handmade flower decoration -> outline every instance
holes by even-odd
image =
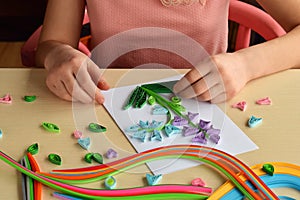
[[[161,133],[164,132],[167,137],[177,134],[181,134],[186,137],[188,136],[195,135],[192,139],[192,142],[207,144],[208,140],[218,145],[220,138],[220,130],[213,128],[212,122],[201,119],[197,125],[193,122],[199,115],[199,113],[186,112],[186,108],[181,103],[181,99],[178,97],[173,95],[170,99],[165,98],[161,93],[168,94],[173,94],[173,91],[163,85],[155,83],[156,84],[148,84],[136,87],[128,99],[124,107],[125,111],[131,107],[134,108],[141,108],[148,102],[149,105],[153,106],[152,113],[154,115],[166,115],[168,119],[165,123],[152,120],[152,122],[148,121],[140,121],[136,124],[127,127],[125,131],[129,133],[131,137],[139,140],[143,142],[156,140],[160,141],[164,140]]]

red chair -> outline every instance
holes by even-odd
[[[21,55],[22,65],[30,67],[35,66],[35,54],[37,47],[40,34],[42,27],[41,25],[29,38],[24,44],[21,49]],[[83,38],[82,37],[78,45],[78,49],[82,52],[89,56],[90,56],[90,51],[87,44],[88,43],[87,39],[91,36],[87,36]],[[89,22],[89,18],[86,11],[85,13],[83,23],[84,24],[90,23]]]
[[[235,40],[235,51],[244,48],[248,47],[250,43],[251,31],[252,30],[262,36],[266,40],[270,40],[283,35],[287,33],[284,30],[271,16],[262,10],[256,7],[246,3],[236,0],[231,0],[229,8],[229,20],[233,21],[239,24],[239,26]]]
[[[235,39],[235,51],[249,46],[250,43],[251,31],[252,30],[259,34],[266,40],[270,40],[277,37],[284,35],[286,33],[282,27],[268,14],[262,10],[251,5],[237,0],[231,0],[229,8],[229,20],[233,21],[239,24],[237,35]],[[22,64],[25,66],[35,66],[35,53],[38,42],[39,34],[40,36],[41,27],[35,31],[32,35],[25,43],[21,50],[21,54]],[[79,42],[78,49],[90,57],[90,51],[87,46],[87,41],[87,39],[90,37],[84,38]],[[89,19],[87,13],[85,13],[84,21],[83,24],[89,23]]]

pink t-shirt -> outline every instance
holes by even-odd
[[[209,55],[225,52],[227,47],[228,21],[228,14],[229,0],[201,0],[204,4],[198,2],[190,5],[180,5],[167,7],[163,5],[160,0],[86,0],[91,26],[91,48],[96,50],[98,60],[105,60],[109,63],[96,63],[102,67],[113,67],[134,67],[149,63],[157,63],[175,68],[188,68]],[[197,45],[204,48],[198,51]],[[103,57],[110,57],[109,59]]]

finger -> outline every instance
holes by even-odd
[[[211,103],[216,104],[224,102],[227,100],[227,96],[225,92],[223,93],[222,93],[217,96],[211,100]]]
[[[212,68],[212,64],[208,61],[207,61],[194,68],[191,70],[182,78],[174,85],[173,90],[176,93],[178,93],[184,90],[191,85],[200,79],[205,76],[210,72]]]
[[[78,101],[84,103],[91,103],[93,99],[83,90],[77,82],[75,78],[77,77],[73,76],[67,76],[69,77],[65,77],[63,81],[64,84],[66,89],[71,96],[73,97],[73,101]]]
[[[59,81],[54,85],[55,84],[51,84],[48,80],[46,83],[50,91],[60,98],[68,101],[72,101],[72,97],[65,87],[63,82]]]
[[[209,101],[215,98],[221,94],[224,93],[224,88],[222,84],[217,84],[215,85],[208,90],[196,97],[200,101]]]
[[[102,104],[104,101],[104,97],[98,88],[93,81],[89,73],[83,68],[82,68],[78,73],[76,76],[77,81],[80,86],[91,98],[96,100],[99,104]]]
[[[88,61],[88,71],[93,81],[97,86],[99,89],[103,90],[107,90],[111,87],[109,85],[103,77],[103,70],[100,69],[94,62],[90,61]]]
[[[212,73],[209,73],[208,75],[202,78],[196,82],[192,85],[190,85],[184,90],[177,94],[178,95],[184,98],[193,98],[198,96],[204,93],[210,89],[212,87],[217,84],[217,80]]]
[[[106,80],[102,77],[101,77],[97,84],[97,86],[99,89],[106,90],[110,89],[110,87]]]

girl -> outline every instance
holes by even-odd
[[[145,30],[149,27],[156,27],[181,33],[201,45],[210,56],[208,60],[203,54],[199,53],[197,64],[192,64],[175,53],[161,49],[149,48],[133,50],[122,55],[111,63],[109,67],[135,67],[149,62],[160,63],[176,68],[192,68],[174,87],[174,92],[185,98],[196,98],[201,101],[209,101],[213,103],[217,103],[228,100],[235,95],[251,80],[291,68],[300,68],[300,45],[300,0],[285,0],[283,4],[281,0],[256,0],[288,33],[279,38],[232,53],[226,53],[228,12],[229,0],[121,0],[116,1],[110,0],[48,0],[47,10],[36,56],[36,65],[45,67],[48,72],[46,83],[49,89],[62,99],[79,101],[85,103],[95,101],[101,104],[105,101],[100,90],[106,90],[110,87],[101,75],[101,69],[84,54],[76,49],[78,44],[84,11],[86,6],[89,14],[92,39],[90,48],[95,48],[116,35],[132,30],[137,30],[141,28]],[[148,39],[150,35],[152,41],[159,43],[172,39],[169,44],[176,42],[180,43],[182,38],[173,38],[165,35],[152,34],[134,35],[137,44]],[[113,43],[116,49],[121,44]],[[189,51],[188,47],[181,51]],[[131,45],[135,41],[130,41]]]

